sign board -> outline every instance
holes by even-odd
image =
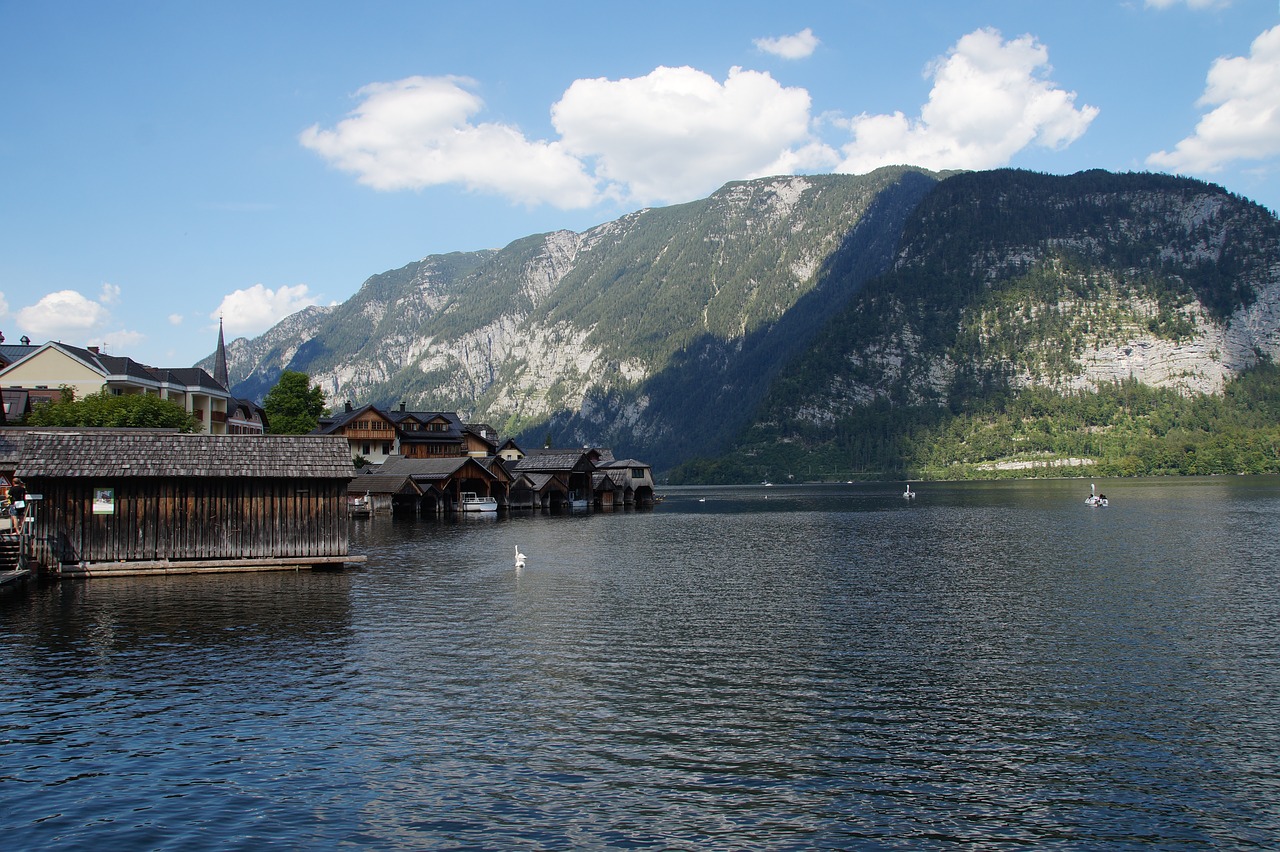
[[[109,515],[114,514],[114,488],[94,488],[93,493],[93,504],[92,513],[95,515]]]

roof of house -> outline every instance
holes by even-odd
[[[599,463],[597,467],[604,468],[614,469],[631,468],[647,468],[650,466],[646,463],[632,458],[626,459],[616,459],[606,462]]]
[[[0,344],[0,365],[8,365],[36,351],[40,347],[35,345],[7,344]]]
[[[417,495],[420,491],[415,487],[412,477],[405,475],[386,475],[377,473],[358,475],[348,483],[348,494],[408,494]]]
[[[54,341],[30,349],[22,358],[31,357],[46,349],[57,349],[67,356],[79,361],[105,378],[121,378],[146,384],[160,384],[179,385],[185,388],[197,388],[220,395],[226,395],[230,393],[202,368],[156,368],[145,365],[126,357],[108,355],[94,350]]]
[[[565,492],[568,488],[559,474],[539,472],[528,472],[520,475],[519,479],[526,481],[531,489],[539,494],[549,489]]]
[[[318,435],[266,435],[254,437],[180,433],[170,430],[94,429],[72,430],[18,429],[2,431],[3,437],[21,444],[13,466],[17,474],[24,477],[85,477],[105,479],[124,477],[215,477],[313,479],[349,479],[355,476],[348,445],[344,440]]]
[[[389,420],[386,414],[370,404],[353,409],[340,412],[330,417],[323,417],[319,420],[316,432],[320,434],[331,434],[357,418],[366,414],[371,411]]]
[[[400,456],[391,456],[380,465],[380,473],[411,476],[418,480],[447,479],[463,466],[469,463],[476,464],[476,460],[465,456],[460,456],[433,458],[408,458]]]
[[[627,489],[632,487],[632,478],[629,470],[621,467],[599,468],[593,475],[593,488],[598,489],[603,487],[606,481],[610,482],[615,487],[621,489]]]
[[[585,459],[590,465],[588,450],[578,449],[569,450],[563,449],[535,449],[527,452],[525,456],[513,462],[508,463],[513,470],[521,472],[536,471],[571,471],[580,468],[581,464]]]

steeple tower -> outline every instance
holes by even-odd
[[[230,391],[230,387],[227,367],[226,352],[224,339],[222,318],[220,316],[219,323],[219,330],[217,347],[216,351],[213,378],[225,389]]]

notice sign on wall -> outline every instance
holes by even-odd
[[[93,494],[93,505],[92,512],[96,515],[109,515],[114,514],[115,501],[113,488],[95,488]]]

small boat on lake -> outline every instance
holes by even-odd
[[[496,513],[498,508],[497,499],[491,496],[480,496],[473,492],[463,492],[461,496],[461,510],[466,513]]]
[[[1108,506],[1108,500],[1104,494],[1098,494],[1096,491],[1096,485],[1091,482],[1091,493],[1089,497],[1085,498],[1085,504],[1094,507],[1104,507]]]
[[[372,514],[371,497],[368,491],[365,496],[351,499],[349,503],[349,514],[351,518],[369,518]]]

